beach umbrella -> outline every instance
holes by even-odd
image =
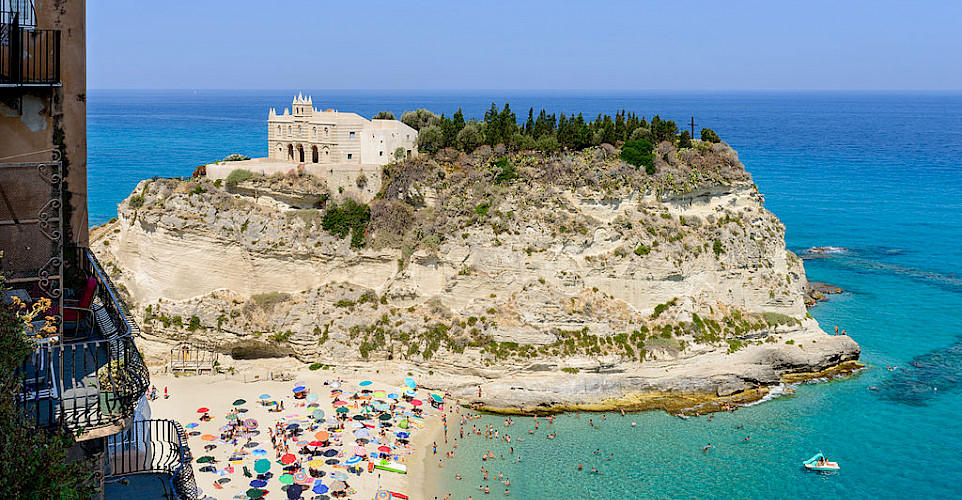
[[[389,393],[387,396],[387,398],[391,399],[396,400],[399,398],[399,394],[395,393]]]
[[[442,398],[440,395],[436,394],[431,394],[431,397],[435,402],[440,403],[444,400]]]
[[[229,478],[222,478],[217,480],[217,483],[221,484],[225,484],[231,482],[231,479]]]
[[[325,412],[321,409],[316,409],[312,412],[312,416],[316,419],[319,420],[323,420],[325,417]]]
[[[372,395],[373,397],[378,398],[382,398],[386,396],[386,393],[383,391],[375,391]]]
[[[395,436],[399,438],[405,439],[409,438],[409,433],[407,432],[399,432],[395,433]]]
[[[412,390],[406,390],[408,391],[404,391],[404,393],[405,395],[413,398],[416,395],[416,391]]]
[[[383,403],[376,405],[376,409],[379,411],[388,411],[390,410],[390,406],[387,404]]]
[[[331,475],[331,479],[337,480],[341,480],[343,481],[348,479],[348,477],[346,473],[342,472],[336,472]]]
[[[249,429],[253,429],[257,428],[258,424],[256,420],[252,418],[247,418],[249,419],[244,420],[244,426]]]
[[[391,492],[387,490],[378,490],[375,495],[374,500],[392,500],[393,496]]]
[[[330,384],[330,387],[337,389],[341,386],[341,383],[336,381]]]
[[[242,413],[247,413],[249,410],[246,408],[236,408],[237,412]]]
[[[191,429],[197,427],[198,427],[199,424],[197,423],[190,423],[185,426],[185,427],[189,429]]]
[[[209,408],[203,407],[199,408],[198,407],[197,413],[202,413],[200,414],[207,413],[210,411]]]
[[[293,388],[293,392],[295,393],[304,392],[306,389],[306,387],[302,386],[298,386]]]
[[[256,442],[251,441],[243,445],[244,448],[256,448],[259,444],[260,443]]]
[[[390,420],[392,417],[392,415],[388,413],[382,413],[378,418],[383,421]]]
[[[258,499],[263,497],[263,494],[262,490],[255,488],[249,488],[246,493],[249,498],[254,499]]]
[[[317,394],[315,393],[311,393],[306,397],[306,401],[309,403],[315,403],[317,402],[319,398]]]
[[[308,462],[308,466],[312,468],[318,468],[322,466],[323,465],[323,461],[319,459],[313,459],[309,461]]]
[[[255,479],[251,481],[250,481],[249,485],[252,487],[257,488],[261,488],[266,486],[267,485],[267,481],[262,479]]]
[[[298,428],[299,428],[300,424],[296,423],[291,423],[286,426],[287,431],[288,430],[294,430]]]
[[[350,410],[346,407],[342,406],[335,409],[337,410],[334,410],[338,413],[348,413],[349,411]]]
[[[252,451],[252,455],[256,457],[262,457],[267,455],[267,451],[262,449],[256,449]]]
[[[317,494],[323,494],[328,492],[329,488],[325,485],[323,485],[320,481],[316,481],[311,491],[312,491]]]
[[[254,468],[257,473],[262,474],[268,472],[272,463],[267,459],[258,459],[254,464]]]
[[[355,456],[346,460],[345,463],[347,465],[354,465],[362,461],[362,458],[359,456]]]
[[[341,407],[345,406],[349,404],[347,401],[342,400],[338,400],[338,401],[333,402],[333,406],[336,407]]]
[[[246,400],[242,399],[238,399],[231,403],[235,406],[246,404]]]
[[[332,458],[327,460],[324,462],[328,465],[334,465],[339,464],[339,460],[335,459]]]
[[[296,461],[296,456],[292,454],[288,453],[281,457],[281,462],[286,465],[288,465]]]
[[[409,377],[404,380],[404,384],[411,389],[415,389],[417,385],[416,383],[413,379]]]
[[[293,482],[293,475],[289,474],[284,474],[278,477],[278,479],[281,484],[292,484]]]
[[[295,443],[299,446],[308,446],[310,442],[309,440],[303,439],[298,439]]]
[[[359,421],[366,420],[369,418],[364,415],[360,414],[356,415],[355,414],[352,418],[355,420]]]
[[[317,431],[319,432],[315,433],[315,438],[316,438],[321,441],[325,441],[329,439],[330,435],[327,431]]]
[[[398,426],[403,429],[407,429],[409,424],[407,423],[409,422],[405,419],[402,420],[398,422]]]
[[[195,460],[196,463],[209,463],[215,460],[213,456],[203,456]]]
[[[323,443],[320,441],[315,440],[309,442],[308,445],[314,447],[323,446]]]
[[[353,433],[355,437],[366,437],[370,436],[370,434],[368,430],[363,428],[357,430]]]
[[[333,457],[337,455],[338,451],[334,449],[328,449],[330,450],[326,450],[323,454],[323,456],[328,457]]]
[[[391,448],[382,445],[377,448],[378,451],[382,453],[389,453],[391,452]]]
[[[362,446],[355,446],[354,451],[355,455],[362,456],[367,456],[367,450]]]
[[[303,492],[302,486],[295,484],[288,488],[286,492],[288,500],[296,500],[300,499]]]
[[[266,399],[270,399],[271,396],[270,395],[265,393],[259,396],[259,399],[265,400]]]
[[[213,441],[217,439],[216,436],[210,434],[206,434],[201,436],[201,439],[207,441]]]
[[[213,466],[208,465],[200,468],[199,471],[204,472],[214,472],[214,470],[215,470]]]
[[[211,444],[209,445],[205,445],[204,447],[205,451],[209,451],[214,449],[217,448],[217,445]]]
[[[333,491],[340,491],[346,489],[347,485],[341,480],[337,480],[330,486],[330,490]]]
[[[417,399],[412,399],[414,400],[411,400],[410,404],[415,407],[421,406],[423,403],[422,401]]]
[[[298,471],[293,475],[293,479],[295,483],[300,484],[310,484],[313,480],[313,478],[310,478],[306,473],[302,471]]]
[[[188,434],[188,435],[192,437],[195,437],[201,435],[201,433],[197,431],[193,431]]]
[[[359,383],[359,386],[364,387],[372,385],[372,382],[368,380],[366,380]]]
[[[226,417],[227,420],[237,420],[238,418],[239,417],[235,414],[228,414]]]

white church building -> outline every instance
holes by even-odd
[[[268,138],[269,158],[273,161],[284,161],[300,164],[341,164],[384,165],[394,160],[395,151],[401,147],[405,157],[411,157],[417,153],[417,131],[397,120],[366,119],[355,113],[347,113],[329,109],[321,111],[313,107],[312,98],[298,94],[292,102],[292,107],[278,114],[274,108],[270,109],[268,120]]]

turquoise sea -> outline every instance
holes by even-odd
[[[545,421],[536,435],[528,435],[531,419],[519,419],[507,432],[527,438],[514,444],[514,459],[505,443],[470,437],[458,447],[456,461],[445,465],[443,490],[458,498],[504,497],[491,478],[491,496],[478,491],[480,467],[509,476],[513,498],[960,498],[962,492],[962,226],[962,93],[653,93],[429,91],[313,91],[315,105],[371,116],[382,109],[395,112],[421,107],[450,114],[461,106],[467,116],[479,116],[494,102],[509,102],[521,119],[530,107],[594,115],[624,109],[698,124],[712,128],[736,149],[764,195],[767,207],[785,223],[789,248],[800,253],[812,246],[839,246],[838,254],[805,262],[809,278],[841,286],[846,292],[810,310],[826,330],[838,325],[859,342],[867,369],[850,378],[797,387],[797,393],[726,414],[683,420],[663,414],[561,416],[552,425],[559,437],[547,441]],[[90,223],[105,223],[140,179],[156,176],[187,176],[196,165],[236,152],[261,157],[265,154],[267,108],[290,106],[290,91],[109,91],[88,92]],[[799,464],[819,450],[842,465],[839,474],[805,473]],[[467,425],[493,424],[503,432],[502,417],[484,417]],[[579,462],[602,471],[598,476],[575,470]],[[480,455],[488,449],[500,457],[483,463]],[[701,448],[709,442],[716,448],[707,454]],[[589,417],[601,428],[588,428]]]

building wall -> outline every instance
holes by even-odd
[[[85,0],[36,0],[37,30],[57,29],[61,31],[60,54],[61,85],[37,87],[0,87],[0,163],[38,162],[52,160],[52,150],[57,150],[64,164],[65,178],[64,192],[66,204],[64,210],[68,230],[65,242],[79,246],[88,246],[87,184],[86,179],[86,75]]]

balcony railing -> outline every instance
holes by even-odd
[[[106,427],[123,427],[133,416],[137,403],[149,387],[149,375],[143,359],[134,342],[134,334],[139,331],[109,278],[92,253],[84,249],[83,275],[96,279],[96,293],[88,307],[77,307],[73,326],[62,325],[57,336],[42,340],[22,365],[20,372],[23,386],[19,399],[25,415],[41,427],[63,427],[79,434],[81,439],[101,436],[91,431]],[[65,306],[64,311],[69,313],[71,306]]]
[[[191,463],[192,457],[187,443],[186,434],[180,425],[170,420],[143,420],[134,422],[122,432],[108,437],[105,470],[105,479],[108,493],[112,493],[112,488],[116,488],[117,497],[133,497],[132,492],[142,493],[155,483],[144,480],[142,484],[137,484],[137,476],[160,475],[164,489],[164,497],[179,500],[194,500],[198,497]],[[118,484],[114,479],[125,478],[124,485]],[[150,495],[157,498],[162,495]]]
[[[36,14],[33,0],[0,0],[0,23],[5,24],[12,24],[17,17],[20,26],[29,28],[36,27],[37,23]]]
[[[41,30],[25,28],[21,23],[20,14],[13,13],[11,21],[4,21],[0,26],[0,86],[52,86],[61,84],[60,62],[61,30]]]

